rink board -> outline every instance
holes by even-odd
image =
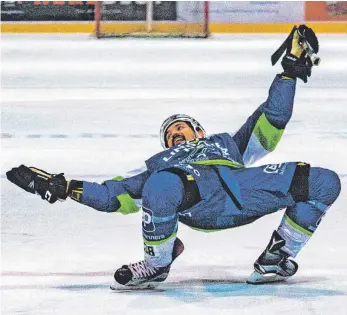
[[[54,22],[50,23],[1,23],[1,33],[88,33],[92,34],[95,29],[95,24],[86,22],[74,23],[57,23]],[[292,28],[294,23],[249,23],[241,24],[219,23],[210,23],[209,28],[211,33],[289,33]],[[312,23],[306,23],[318,33],[347,33],[347,23],[340,23],[336,22],[330,23]],[[180,24],[166,23],[162,23],[155,26],[160,32],[172,32],[174,28],[183,29],[187,32],[196,32],[197,27],[200,28],[202,26]],[[121,33],[125,33],[132,32],[135,27],[136,29],[136,24],[118,23],[120,24],[114,24],[114,29]]]

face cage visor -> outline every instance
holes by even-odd
[[[177,114],[179,115],[175,115],[171,116],[165,120],[161,127],[160,132],[160,138],[162,147],[165,149],[169,148],[168,145],[166,138],[166,133],[168,128],[173,124],[180,121],[185,122],[192,128],[197,138],[198,136],[198,132],[201,131],[203,132],[203,137],[206,137],[206,133],[203,127],[193,118],[187,115],[183,115]]]

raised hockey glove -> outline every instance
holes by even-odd
[[[50,174],[42,170],[32,167],[28,167],[21,165],[17,168],[13,168],[6,173],[7,178],[13,183],[28,192],[33,194],[37,194],[41,196],[41,198],[46,200],[50,203],[54,203],[58,200],[65,200],[68,195],[68,183],[65,178],[63,173],[55,175],[56,174]]]
[[[307,78],[311,76],[311,70],[313,65],[319,66],[320,58],[316,54],[319,50],[319,45],[318,40],[313,30],[305,25],[301,25],[298,27],[294,27],[288,37],[276,52],[272,55],[271,60],[273,65],[276,63],[286,49],[286,53],[282,60],[281,64],[284,71],[281,75],[293,78],[299,78],[305,82],[307,82]]]

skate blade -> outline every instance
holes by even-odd
[[[246,283],[251,284],[264,284],[268,283],[279,282],[284,281],[290,277],[283,276],[273,273],[261,274],[256,271],[254,271],[247,280]]]
[[[110,285],[110,289],[114,291],[134,291],[147,290],[151,290],[156,289],[159,284],[158,282],[154,283],[149,282],[137,285],[123,285],[116,282],[114,284]]]

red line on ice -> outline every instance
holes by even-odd
[[[106,271],[86,272],[31,272],[11,271],[3,271],[5,272],[1,272],[1,276],[10,276],[14,277],[18,276],[25,277],[36,277],[57,276],[80,276],[91,277],[104,276],[108,276],[113,275],[114,272],[110,271]]]

